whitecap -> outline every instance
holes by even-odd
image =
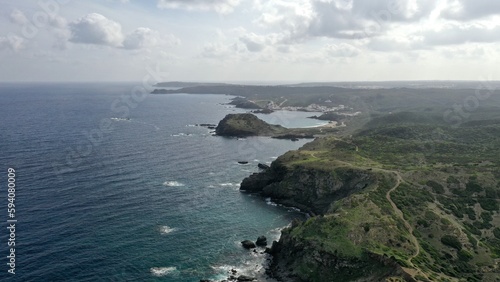
[[[222,183],[218,185],[221,185],[219,186],[228,187],[240,187],[240,184],[238,183]]]
[[[177,268],[175,267],[152,267],[150,270],[150,271],[152,274],[153,275],[159,277],[168,275],[177,270]]]
[[[110,120],[117,121],[130,121],[130,118],[119,118],[113,117],[109,119],[112,119]]]
[[[160,232],[163,234],[168,234],[173,232],[177,230],[177,228],[172,228],[168,226],[161,226],[160,228]]]
[[[164,186],[171,187],[181,187],[186,185],[177,181],[167,181],[163,183]]]
[[[271,198],[265,198],[265,202],[269,205],[274,206],[278,206],[278,204],[274,202],[272,202]]]

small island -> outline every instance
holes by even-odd
[[[286,128],[282,126],[269,124],[250,113],[243,113],[241,114],[228,114],[224,119],[220,121],[215,130],[216,135],[228,137],[241,137],[239,138],[254,136],[265,136],[280,139],[288,139],[293,140],[305,138],[315,138],[315,136],[333,132],[335,128],[328,127],[328,128],[323,127],[309,128]]]

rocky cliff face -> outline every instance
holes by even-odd
[[[270,253],[274,256],[271,264],[267,271],[270,276],[275,278],[279,281],[296,282],[310,282],[353,281],[385,281],[387,277],[400,277],[407,281],[415,281],[411,276],[407,275],[403,269],[392,259],[388,257],[369,253],[364,253],[359,257],[348,257],[336,251],[331,252],[319,243],[309,240],[304,240],[299,236],[294,236],[294,229],[302,228],[299,226],[294,226],[283,231],[279,242],[274,242]]]
[[[272,262],[268,270],[269,275],[281,281],[293,282],[312,281],[384,281],[386,277],[394,276],[403,277],[407,281],[413,281],[411,277],[406,277],[405,273],[393,258],[376,255],[344,239],[352,236],[346,233],[348,229],[332,212],[334,203],[373,186],[377,184],[379,180],[375,174],[368,170],[347,166],[316,168],[298,164],[291,165],[281,160],[287,158],[282,156],[272,163],[270,167],[264,171],[250,176],[243,180],[240,189],[245,192],[258,193],[266,197],[270,197],[276,202],[289,206],[295,207],[314,215],[305,222],[294,222],[291,227],[283,230],[279,242],[274,242],[270,251],[273,256]]]
[[[270,169],[260,173],[256,173],[243,180],[240,190],[253,193],[260,193],[266,197],[270,197],[275,201],[288,206],[296,207],[304,211],[316,214],[323,214],[327,212],[331,204],[335,201],[360,191],[376,181],[375,177],[367,172],[359,169],[341,167],[333,169],[326,168],[322,170],[297,166],[290,169],[278,161],[273,162]]]

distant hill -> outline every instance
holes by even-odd
[[[164,82],[158,83],[155,85],[153,86],[158,87],[175,87],[182,88],[186,87],[203,86],[214,86],[229,85],[225,83],[220,83],[200,82],[186,82],[176,81],[172,81],[170,82]]]

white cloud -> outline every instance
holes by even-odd
[[[494,15],[498,15],[500,12],[500,1],[482,0],[449,0],[445,8],[442,12],[443,17],[445,18],[457,20],[470,20],[482,18]]]
[[[139,49],[151,47],[158,45],[160,41],[160,37],[159,33],[148,28],[138,28],[128,35],[125,39],[122,46],[126,49]]]
[[[240,0],[159,0],[157,6],[161,9],[176,9],[197,10],[201,10],[206,11],[213,10],[221,14],[228,14],[234,11],[235,7],[240,4]]]
[[[24,48],[24,39],[16,35],[10,35],[6,37],[0,36],[0,50],[7,49],[7,48],[12,50],[16,52]]]
[[[19,25],[23,25],[28,23],[29,22],[27,18],[23,12],[17,9],[13,9],[9,17],[11,22]]]
[[[390,1],[384,0],[333,0],[329,1],[315,0],[300,0],[296,1],[284,0],[263,2],[259,0],[254,0],[254,8],[262,13],[256,22],[263,26],[279,28],[283,35],[283,39],[290,43],[301,42],[310,38],[319,37],[346,39],[355,39],[370,38],[383,34],[395,24],[408,24],[429,17],[437,7],[436,1],[430,0],[423,0],[419,1],[411,0]]]
[[[214,59],[226,59],[231,56],[237,53],[238,53],[238,48],[237,44],[228,45],[220,43],[208,43],[203,46],[201,54],[201,57],[205,58]]]
[[[121,29],[121,25],[118,23],[107,18],[100,14],[95,13],[91,13],[69,24],[71,32],[70,41],[76,43],[103,45],[116,47],[121,46],[124,39]]]
[[[140,27],[135,30],[131,33],[127,35],[123,43],[123,48],[133,50],[137,49],[141,49],[152,48],[158,46],[169,46],[176,45],[180,44],[180,40],[173,35],[169,35],[163,36],[157,31],[144,27]]]
[[[337,44],[329,45],[325,48],[326,54],[330,57],[340,57],[345,58],[350,57],[354,57],[358,56],[361,52],[362,51],[358,48],[350,44],[342,43],[341,44]]]
[[[249,33],[239,37],[240,41],[244,43],[248,51],[253,52],[259,52],[263,50],[266,46],[264,41],[266,40],[261,36],[257,35],[254,33]]]

